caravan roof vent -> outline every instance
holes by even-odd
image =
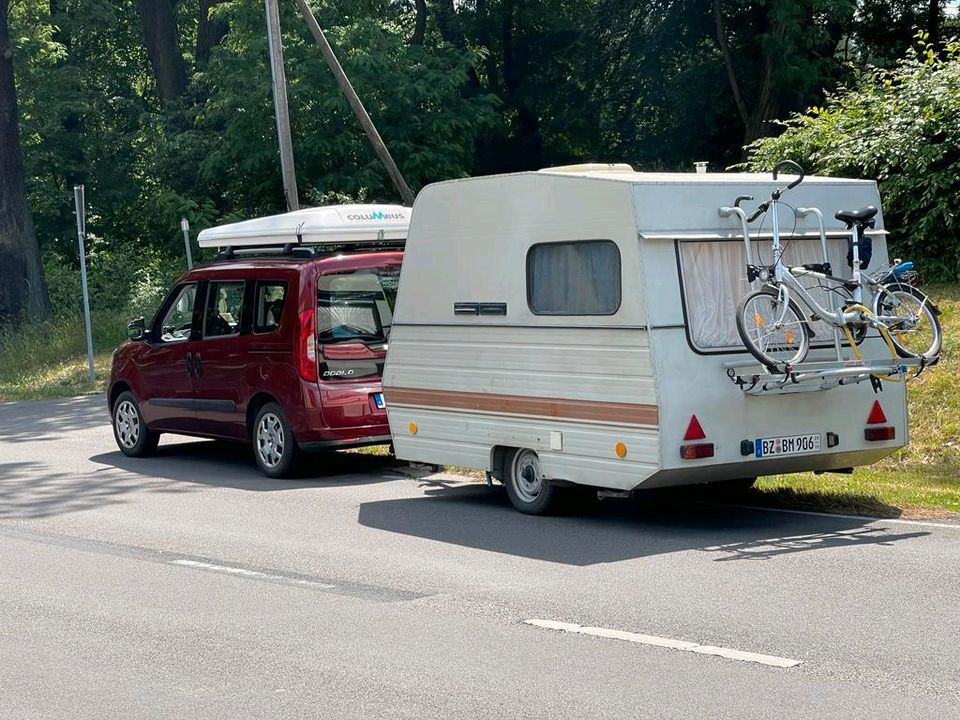
[[[575,174],[594,173],[634,173],[635,171],[631,165],[624,163],[585,163],[572,165],[544,168],[539,172],[550,173],[571,173]]]
[[[366,205],[354,204],[311,208],[209,228],[199,233],[198,241],[199,247],[259,247],[296,244],[359,245],[388,241],[402,241],[406,239],[411,215],[411,208],[394,205]]]

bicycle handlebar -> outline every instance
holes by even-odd
[[[747,222],[750,223],[754,222],[757,218],[768,210],[769,206],[769,202],[765,202],[758,206],[757,210],[751,215],[747,218]]]
[[[784,160],[777,163],[773,170],[773,178],[775,182],[778,178],[778,175],[781,169],[787,169],[794,170],[799,176],[797,179],[789,184],[786,189],[792,189],[801,183],[805,177],[805,173],[802,167],[797,163],[790,160]]]

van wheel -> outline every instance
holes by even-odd
[[[152,454],[156,449],[160,438],[160,434],[149,429],[144,422],[137,400],[131,392],[125,391],[119,395],[113,407],[112,414],[112,425],[116,442],[120,450],[126,455],[132,457],[143,457]]]
[[[521,512],[535,515],[547,513],[555,504],[557,497],[557,488],[547,479],[543,477],[537,452],[527,449],[516,450],[507,462],[505,484],[509,499],[515,508]]]
[[[300,458],[300,450],[295,439],[289,422],[280,406],[272,402],[264,405],[257,414],[252,433],[255,458],[262,472],[267,476],[273,478],[281,478],[289,476],[296,467]]]

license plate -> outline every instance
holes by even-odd
[[[821,451],[821,433],[796,435],[767,438],[759,438],[755,440],[755,456],[758,458],[816,453]]]
[[[378,409],[385,409],[385,402],[384,398],[383,393],[379,392],[373,394],[375,404]]]

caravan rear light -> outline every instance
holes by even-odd
[[[316,336],[313,309],[306,309],[299,314],[300,323],[297,340],[296,361],[298,372],[302,379],[315,382],[318,378]]]
[[[866,428],[864,432],[865,436],[865,440],[870,442],[894,440],[896,436],[896,431],[894,426],[887,426],[885,427],[876,427]]]
[[[698,444],[689,444],[680,446],[680,457],[683,459],[700,459],[714,457],[714,443],[700,443]]]

